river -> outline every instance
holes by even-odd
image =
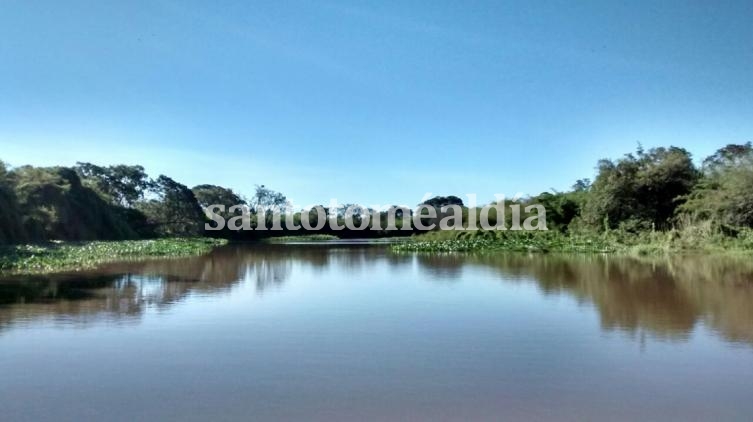
[[[751,420],[753,413],[753,264],[746,258],[688,257],[654,260],[585,255],[463,254],[443,255],[393,254],[387,246],[340,242],[316,244],[228,245],[202,257],[109,264],[93,271],[33,277],[5,277],[0,284],[0,420],[214,420],[681,420]]]

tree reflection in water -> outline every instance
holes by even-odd
[[[606,330],[619,330],[632,334],[648,333],[658,338],[686,340],[698,323],[706,324],[729,341],[753,344],[753,263],[745,257],[678,256],[656,260],[594,255],[566,255],[480,254],[462,257],[454,256],[426,256],[418,258],[422,265],[435,271],[445,267],[450,272],[456,271],[459,266],[475,265],[489,268],[498,273],[504,282],[536,282],[543,295],[566,294],[584,303],[592,303],[599,312],[602,328]]]
[[[463,282],[465,269],[486,269],[503,283],[535,283],[543,295],[568,295],[585,304],[593,304],[600,316],[602,330],[618,330],[636,336],[646,333],[657,338],[679,341],[687,339],[698,324],[705,324],[729,341],[753,345],[753,263],[746,259],[710,257],[676,257],[655,261],[595,255],[562,256],[552,255],[496,254],[401,255],[393,254],[382,246],[350,245],[230,245],[202,257],[111,264],[94,271],[50,276],[14,277],[0,281],[0,332],[10,326],[42,320],[85,326],[89,323],[103,321],[121,324],[138,322],[147,308],[167,308],[191,295],[215,295],[229,292],[241,283],[253,283],[259,295],[296,277],[296,267],[305,266],[307,271],[322,275],[331,270],[366,276],[378,267],[398,274],[417,268],[424,278],[441,282]]]

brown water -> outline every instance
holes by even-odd
[[[611,257],[532,255],[394,255],[383,246],[332,244],[310,245],[229,246],[199,258],[109,265],[95,272],[0,281],[0,420],[517,420],[752,420],[753,408],[753,264],[742,259],[680,258],[652,263]]]

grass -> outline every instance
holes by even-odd
[[[434,232],[418,236],[408,241],[393,245],[392,249],[397,252],[406,251],[439,252],[456,252],[490,250],[499,250],[519,252],[567,252],[590,253],[607,253],[615,251],[615,246],[598,237],[580,236],[568,236],[555,231],[539,232],[488,231],[480,230],[478,231],[446,231]]]
[[[173,238],[167,239],[120,241],[62,242],[52,242],[43,244],[2,246],[0,250],[0,272],[7,273],[45,273],[62,271],[88,269],[104,263],[116,261],[163,257],[179,257],[197,255],[210,252],[213,248],[228,243],[224,240],[207,238]]]
[[[651,231],[637,234],[616,230],[599,233],[585,233],[565,234],[558,231],[436,231],[414,237],[409,241],[393,245],[393,251],[444,252],[485,251],[493,250],[517,252],[616,253],[627,255],[650,256],[697,252],[708,253],[753,253],[753,230],[742,230],[734,236],[726,235],[710,227],[698,226],[686,226],[668,231]]]
[[[273,237],[265,239],[266,242],[274,243],[295,242],[313,242],[320,241],[339,240],[339,237],[333,235],[321,234],[310,234],[312,235],[289,236],[285,236]]]

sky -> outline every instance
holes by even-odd
[[[599,158],[618,158],[639,146],[682,146],[700,160],[725,144],[753,141],[753,1],[668,1],[372,1],[75,1],[0,0],[0,159],[12,165],[71,165],[80,160],[102,164],[142,164],[152,177],[163,173],[186,185],[218,184],[250,196],[258,183],[282,192],[298,205],[326,204],[334,197],[341,203],[416,205],[425,195],[476,194],[480,200],[493,200],[494,196],[568,189],[577,179],[593,176]]]

